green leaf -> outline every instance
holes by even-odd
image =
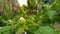
[[[34,23],[36,22],[30,19],[27,20],[29,26],[38,26],[40,24]]]
[[[3,26],[1,30],[0,28],[0,33],[3,34],[13,34],[10,32],[14,32],[10,29],[12,29],[12,26],[4,26],[4,28]]]
[[[35,27],[29,27],[28,30],[29,31],[33,33],[37,30],[38,30],[38,26],[33,26]]]
[[[59,34],[60,34],[60,30],[57,30],[56,33]]]
[[[40,28],[34,33],[37,34],[55,34],[55,33],[54,29],[49,26],[40,26]]]
[[[18,34],[23,33],[26,28],[27,31],[28,27],[25,25],[23,25],[17,29],[16,34]]]
[[[49,10],[51,11],[47,11],[46,14],[51,20],[55,14],[56,16],[57,12],[55,11]]]

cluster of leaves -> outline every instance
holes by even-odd
[[[59,4],[60,6],[60,1],[54,0],[52,1],[48,0],[50,1],[44,0],[46,1],[42,0],[28,0],[28,6],[20,6],[22,7],[19,6],[20,11],[18,12],[21,14],[16,15],[11,18],[7,18],[7,16],[2,16],[4,15],[0,16],[0,25],[1,23],[0,27],[1,25],[0,30],[0,34],[24,34],[24,32],[27,32],[27,34],[58,34],[55,32],[55,28],[54,30],[53,26],[55,22],[59,22],[60,24],[60,11]],[[11,13],[10,17],[12,15]],[[3,26],[2,27],[2,25],[3,25]]]

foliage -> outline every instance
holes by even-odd
[[[6,5],[6,7],[4,8],[4,13],[0,16],[0,24],[2,23],[2,25],[0,25],[1,26],[0,28],[2,28],[0,29],[0,34],[23,34],[24,32],[27,32],[27,34],[56,34],[55,29],[53,28],[54,23],[57,22],[60,23],[60,8],[59,8],[60,1],[54,0],[53,1],[48,1],[46,0],[46,1],[42,1],[42,0],[28,0],[28,6],[23,5],[23,6],[19,6],[19,11],[17,12],[17,14],[13,12],[13,10],[11,9],[12,7],[11,5]],[[38,2],[36,3],[36,2]],[[3,1],[3,0],[2,0]],[[6,9],[5,8],[6,8]],[[3,25],[3,26],[2,26]]]
[[[59,34],[60,34],[60,30],[57,30],[56,33]]]

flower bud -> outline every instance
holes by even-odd
[[[25,18],[21,17],[20,18],[20,22],[22,23],[26,23],[26,22]]]

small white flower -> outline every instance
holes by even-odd
[[[3,27],[0,27],[1,30]]]
[[[13,21],[9,19],[8,21],[10,22],[14,22]]]
[[[18,0],[19,5],[22,6],[24,5],[27,6],[27,0]]]
[[[20,22],[22,23],[26,23],[26,22],[25,18],[21,17],[20,18]]]
[[[20,17],[20,20],[26,20],[22,17]]]

